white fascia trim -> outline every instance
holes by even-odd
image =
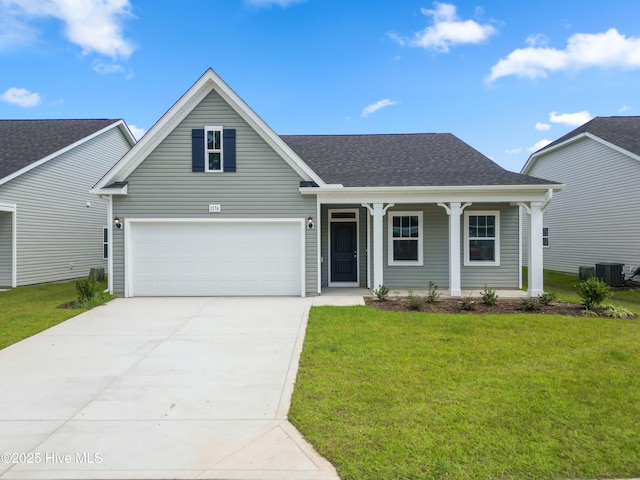
[[[322,179],[294,152],[210,67],[169,110],[164,114],[132,149],[95,185],[94,189],[98,190],[111,183],[125,180],[146,158],[186,117],[210,92],[214,90],[278,153],[304,180],[313,181],[320,185],[325,185]]]
[[[560,191],[565,185],[553,185],[492,186],[482,186],[464,187],[460,186],[446,187],[380,187],[376,188],[364,187],[344,187],[340,188],[328,187],[305,187],[298,189],[302,195],[317,195],[322,204],[353,203],[363,204],[368,203],[441,203],[458,202],[463,203],[486,202],[490,203],[507,202],[544,201],[548,196],[549,190]]]
[[[523,174],[527,174],[530,172],[538,158],[544,155],[548,154],[580,140],[586,138],[591,139],[616,151],[632,158],[640,162],[640,155],[635,154],[617,145],[607,141],[599,137],[588,132],[583,132],[561,143],[532,154],[520,172]]]
[[[126,124],[123,120],[119,120],[98,131],[75,142],[35,162],[30,164],[15,172],[1,179],[0,180],[0,185],[4,184],[37,167],[85,143],[109,130],[118,127],[131,145],[135,145],[135,140],[128,128]]]

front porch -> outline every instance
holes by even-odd
[[[522,291],[522,230],[520,208],[524,207],[528,212],[528,232],[541,232],[543,202],[531,201],[527,202],[497,201],[440,202],[425,198],[422,203],[413,198],[392,202],[343,203],[336,198],[325,197],[318,200],[319,282],[322,296],[373,295],[372,291],[382,285],[404,297],[410,289],[422,296],[430,283],[437,285],[443,297],[479,297],[484,287],[494,289],[502,298],[535,297],[544,292],[542,282],[542,236],[529,234],[529,291]]]

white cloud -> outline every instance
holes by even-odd
[[[34,107],[40,104],[41,98],[38,93],[33,93],[26,89],[11,87],[0,96],[0,100],[15,105],[26,108]]]
[[[622,113],[628,111],[632,109],[630,106],[624,105],[618,111]]]
[[[540,122],[537,122],[535,126],[535,129],[539,131],[548,131],[551,127],[551,125],[549,124],[544,123]]]
[[[143,128],[140,128],[134,125],[128,125],[129,129],[132,134],[136,139],[136,140],[140,140],[143,137],[147,130]]]
[[[421,9],[422,14],[433,17],[434,24],[415,34],[412,38],[404,38],[396,34],[389,34],[392,38],[402,45],[432,49],[447,53],[451,46],[461,44],[474,44],[482,42],[498,31],[490,24],[483,25],[471,20],[462,20],[458,18],[455,5],[443,3],[434,2],[435,9]]]
[[[553,123],[557,123],[572,126],[579,126],[589,121],[593,118],[588,111],[581,111],[581,112],[561,114],[554,112],[550,112],[550,121]]]
[[[42,17],[51,17],[56,18],[64,23],[64,32],[67,39],[81,47],[84,55],[94,52],[108,57],[125,59],[130,57],[134,50],[134,45],[122,35],[122,25],[125,19],[133,17],[129,0],[0,0],[0,5],[7,9],[4,16],[10,15],[13,19],[13,24],[16,29],[16,34],[20,35],[20,28],[24,29],[25,21]],[[2,36],[7,36],[5,31]]]
[[[259,7],[270,7],[274,5],[277,5],[283,8],[285,8],[292,4],[304,2],[306,0],[246,0],[247,4]]]
[[[535,152],[543,148],[551,143],[551,141],[546,139],[542,139],[534,144],[533,146],[527,148],[527,151],[531,153]]]
[[[124,73],[125,71],[124,67],[119,64],[109,64],[99,61],[94,62],[93,70],[98,73],[102,75],[115,74],[120,73]]]
[[[379,101],[364,108],[361,114],[362,117],[366,117],[371,114],[385,107],[395,105],[399,102],[388,99],[384,99]]]
[[[534,47],[546,45],[549,43],[549,39],[543,34],[533,34],[528,36],[525,42],[529,47]]]
[[[510,149],[505,150],[505,154],[510,155],[515,154],[519,154],[522,150],[521,146],[516,148]]]
[[[537,46],[531,45],[526,48],[516,49],[492,67],[486,81],[490,82],[509,75],[532,78],[546,78],[549,72],[565,70],[581,70],[589,68],[619,68],[636,69],[640,68],[640,37],[626,37],[613,28],[604,33],[592,34],[579,33],[569,37],[565,50],[560,50],[544,46]]]

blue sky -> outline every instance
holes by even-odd
[[[279,134],[305,134],[451,132],[509,170],[520,171],[531,152],[595,116],[640,115],[640,2],[636,0],[525,0],[433,1],[333,0],[0,0],[0,118],[124,118],[137,135],[149,128],[210,66]]]

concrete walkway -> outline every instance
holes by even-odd
[[[328,297],[305,298],[152,298],[118,299],[0,351],[0,479],[259,479],[338,480],[334,467],[318,455],[286,419],[311,304],[333,304]],[[339,297],[335,305],[361,304],[362,297]]]

